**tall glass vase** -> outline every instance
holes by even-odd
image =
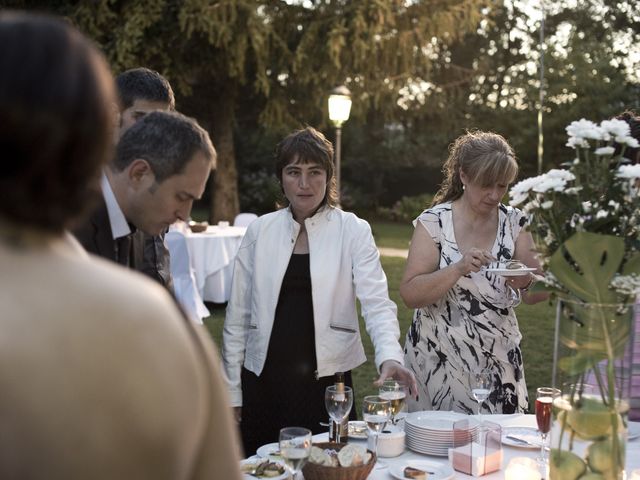
[[[632,358],[633,352],[634,306],[623,304],[608,305],[567,301],[560,300],[558,307],[554,359],[554,384],[563,393],[554,402],[555,419],[551,434],[551,449],[549,458],[550,476],[552,480],[572,480],[588,473],[607,480],[623,480],[625,462]]]

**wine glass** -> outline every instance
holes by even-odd
[[[339,426],[350,413],[353,403],[353,393],[352,388],[345,386],[339,386],[333,385],[327,387],[325,391],[325,405],[328,413],[331,418],[336,424],[336,440],[339,444],[341,440],[340,435],[340,430]]]
[[[471,392],[473,396],[478,403],[478,416],[480,416],[483,402],[489,397],[492,389],[492,371],[487,369],[481,369],[483,370],[478,370],[471,373],[470,380]]]
[[[392,379],[388,379],[384,381],[379,390],[379,395],[381,398],[389,400],[391,403],[391,420],[394,425],[397,422],[399,413],[404,409],[407,392],[407,387],[405,382],[399,381]]]
[[[539,387],[536,391],[535,411],[538,428],[542,438],[540,454],[538,462],[544,466],[547,464],[546,454],[546,439],[551,427],[552,407],[554,399],[559,396],[561,392],[558,389],[549,387]]]
[[[280,430],[279,439],[279,443],[280,453],[285,463],[292,472],[292,478],[295,479],[297,474],[306,462],[310,454],[312,443],[312,432],[308,429],[300,427],[287,427]]]
[[[377,455],[377,444],[378,436],[382,431],[389,420],[391,416],[391,403],[389,400],[379,397],[381,396],[370,395],[363,398],[363,419],[367,425],[368,431],[373,438],[373,452]]]

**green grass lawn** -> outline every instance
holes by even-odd
[[[527,384],[532,408],[536,387],[551,385],[552,358],[555,310],[547,301],[533,306],[521,305],[516,310],[523,338],[522,345]],[[400,342],[403,347],[405,336],[411,322],[413,312],[404,305],[399,295],[399,286],[405,263],[404,258],[382,257],[382,265],[388,278],[390,298],[398,305],[398,316],[401,332]],[[377,392],[371,383],[378,376],[373,362],[373,348],[361,319],[361,332],[368,361],[353,371],[354,384],[356,397],[354,403],[360,416],[359,408],[363,396]],[[410,225],[401,225],[390,223],[371,223],[378,246],[393,248],[407,248],[413,229]],[[213,309],[213,315],[205,321],[216,343],[220,345],[224,312],[223,306]]]

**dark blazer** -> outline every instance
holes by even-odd
[[[74,234],[78,240],[88,252],[111,260],[117,262],[116,254],[117,248],[112,232],[107,209],[104,199],[100,196],[100,202],[98,206],[86,222],[74,230]],[[132,233],[132,243],[130,263],[130,267],[136,270],[142,271],[144,260],[144,235],[141,231],[137,230]]]

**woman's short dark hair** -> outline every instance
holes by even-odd
[[[0,13],[0,149],[3,159],[0,174],[0,189],[3,199],[0,203],[0,218],[15,225],[33,227],[53,233],[60,233],[89,208],[99,193],[98,179],[103,165],[110,156],[115,122],[113,81],[104,58],[85,37],[67,23],[54,17],[6,11]]]
[[[334,165],[333,161],[334,151],[332,144],[322,133],[311,127],[307,127],[293,132],[283,139],[276,147],[276,175],[280,183],[282,183],[282,173],[284,168],[288,165],[293,163],[310,164],[317,164],[326,171],[327,177],[327,188],[322,204],[326,204],[330,206],[336,206],[338,202]],[[285,206],[289,203],[285,200],[282,205]]]

